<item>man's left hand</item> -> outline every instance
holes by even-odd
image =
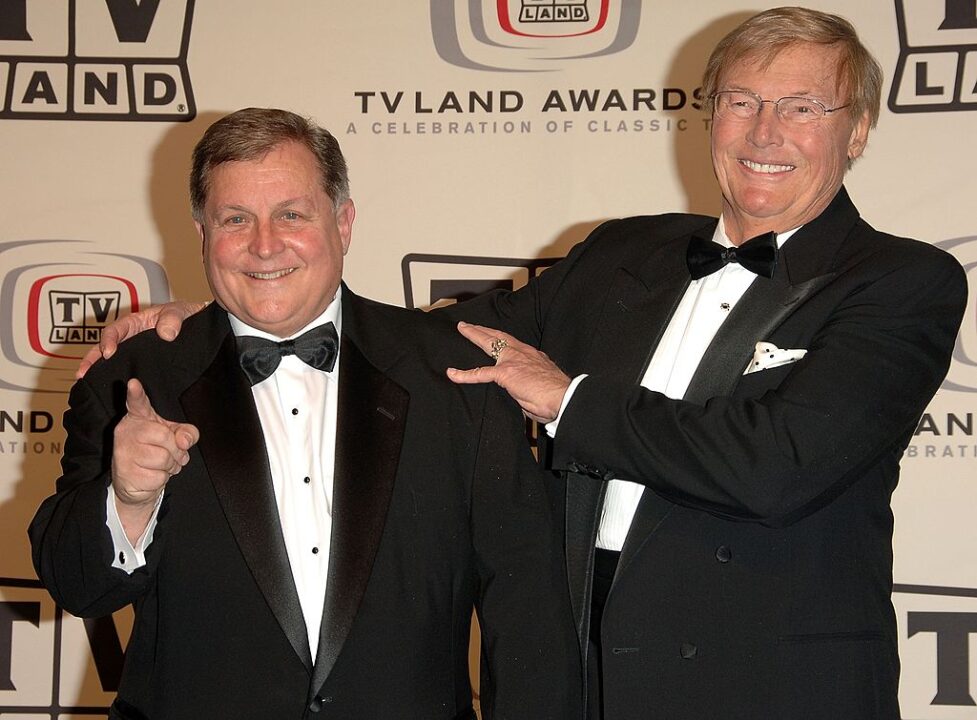
[[[564,395],[572,380],[543,353],[506,333],[487,327],[460,322],[457,329],[463,336],[496,360],[495,365],[484,366],[466,370],[451,368],[447,370],[448,378],[457,384],[466,384],[494,382],[506,390],[519,404],[526,415],[537,422],[548,423],[558,416]]]

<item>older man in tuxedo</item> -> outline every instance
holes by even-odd
[[[579,705],[579,669],[566,592],[554,493],[522,439],[523,418],[504,392],[459,391],[443,378],[449,359],[472,348],[439,319],[363,300],[340,282],[355,213],[349,194],[345,162],[333,135],[290,112],[247,108],[212,124],[194,151],[191,205],[215,302],[191,320],[173,344],[147,332],[92,369],[71,391],[63,469],[56,493],[42,504],[30,528],[36,572],[59,604],[79,616],[98,616],[134,603],[135,620],[112,718],[161,720],[167,718],[474,718],[468,668],[469,625],[476,606],[483,627],[482,708],[484,717],[565,720]]]
[[[843,186],[845,172],[862,153],[879,114],[881,71],[847,20],[803,8],[778,8],[750,18],[721,41],[708,61],[703,84],[712,111],[712,159],[722,196],[721,218],[669,215],[609,221],[526,289],[468,305],[469,319],[484,319],[509,333],[469,324],[461,332],[497,360],[497,365],[449,373],[455,382],[495,382],[506,388],[552,437],[551,464],[566,475],[568,566],[576,624],[587,664],[590,717],[611,720],[788,719],[894,720],[899,717],[897,634],[892,602],[891,495],[898,479],[899,461],[922,412],[946,373],[967,293],[964,273],[955,259],[929,245],[879,232],[862,219]]]

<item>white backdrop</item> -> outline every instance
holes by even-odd
[[[39,501],[52,491],[64,435],[60,422],[77,357],[117,312],[174,297],[207,298],[185,192],[190,150],[206,126],[230,110],[250,105],[283,107],[314,117],[338,136],[350,164],[352,194],[359,208],[345,277],[357,292],[388,302],[424,306],[436,301],[446,281],[525,282],[531,259],[559,257],[603,218],[677,210],[716,213],[719,200],[708,159],[708,126],[695,98],[704,60],[719,37],[761,6],[726,0],[420,0],[385,2],[132,0],[111,6],[104,0],[7,0],[0,5],[0,544],[0,718],[80,717],[98,713],[112,700],[128,619],[86,624],[59,613],[33,577],[25,529]],[[863,215],[878,228],[947,247],[977,278],[977,230],[974,226],[977,107],[977,7],[966,0],[809,0],[811,7],[842,13],[851,19],[886,70],[883,117],[846,184]],[[903,462],[903,478],[896,494],[895,581],[903,670],[901,699],[906,719],[977,718],[977,495],[974,403],[977,391],[977,314],[971,300],[948,380],[931,405]],[[570,15],[570,22],[546,22],[553,13]]]

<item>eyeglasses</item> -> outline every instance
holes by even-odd
[[[725,90],[714,93],[710,97],[714,104],[715,116],[722,119],[747,120],[757,116],[764,103],[770,103],[774,105],[780,118],[786,122],[794,124],[805,124],[817,121],[826,115],[850,106],[850,103],[833,108],[826,108],[824,104],[814,99],[801,97],[783,97],[777,100],[765,100],[751,92],[731,90]]]

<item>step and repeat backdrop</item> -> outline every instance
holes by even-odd
[[[362,295],[413,307],[430,306],[490,287],[522,285],[607,218],[678,210],[716,214],[719,203],[708,154],[709,117],[703,113],[699,80],[707,54],[722,34],[764,6],[727,0],[439,0],[330,2],[237,0],[0,0],[0,718],[71,718],[104,715],[118,681],[130,617],[83,621],[61,612],[38,585],[31,566],[26,527],[37,505],[53,489],[64,439],[61,417],[78,359],[108,323],[126,312],[173,298],[208,298],[200,267],[200,247],[190,220],[186,189],[190,149],[207,126],[226,112],[245,106],[279,106],[313,117],[337,135],[348,159],[357,215],[345,278]],[[977,292],[977,150],[977,6],[973,0],[808,0],[811,7],[841,13],[853,22],[886,70],[882,118],[846,184],[865,218],[883,230],[919,238],[949,250],[967,267]],[[895,594],[903,668],[901,700],[906,719],[977,718],[977,443],[974,420],[977,391],[977,313],[971,300],[947,380],[922,419],[903,461],[902,481],[895,495]]]

